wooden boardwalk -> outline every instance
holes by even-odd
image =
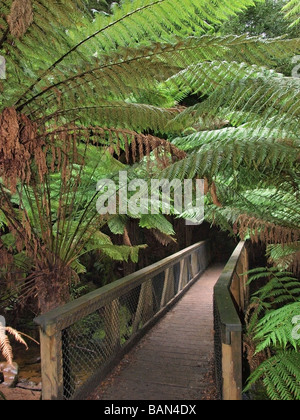
[[[158,400],[162,401],[215,399],[215,390],[213,380],[213,288],[219,277],[224,267],[220,265],[212,265],[180,301],[144,338],[137,347],[132,350],[99,388],[88,399],[97,400]]]

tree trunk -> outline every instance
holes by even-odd
[[[36,287],[38,303],[39,309],[41,314],[48,312],[68,302],[70,298],[70,286],[72,275],[72,270],[67,267],[63,267],[59,269],[55,268],[52,272],[48,269],[36,273]]]

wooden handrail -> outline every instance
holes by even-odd
[[[248,256],[245,242],[241,242],[236,248],[224,269],[214,289],[215,347],[217,385],[219,390],[220,395],[223,400],[242,400],[242,333],[243,327],[241,315],[244,310],[247,297],[247,277],[245,274],[248,270]]]
[[[231,257],[224,269],[214,289],[214,293],[215,303],[218,308],[222,330],[222,339],[224,344],[230,344],[230,332],[235,331],[242,332],[242,324],[235,305],[231,290],[232,282],[240,257],[241,253],[245,246],[245,242],[241,242],[237,247]]]
[[[182,296],[199,278],[211,261],[211,251],[209,241],[202,241],[137,272],[88,294],[78,299],[40,316],[34,320],[40,326],[43,396],[43,400],[56,400],[78,398],[82,398],[89,389],[95,379],[98,384],[105,376],[138,341]],[[80,331],[83,326],[82,321],[91,315],[98,318],[96,329],[100,329],[105,337],[97,348],[97,357],[95,357],[95,368],[82,384],[78,385],[73,379],[71,363],[72,355],[77,357],[70,342],[76,340],[77,333],[73,334],[72,329]],[[126,299],[129,304],[131,299],[132,304],[131,309],[131,318],[124,321],[121,315],[121,307],[126,308]],[[123,342],[124,337],[121,333],[121,327],[125,321],[129,323],[126,327],[129,334]],[[178,264],[176,280],[174,274]]]
[[[61,329],[67,328],[77,320],[77,313],[81,318],[83,312],[88,315],[107,303],[112,301],[124,294],[129,292],[143,283],[178,263],[186,257],[190,255],[196,250],[208,242],[202,241],[191,246],[148,267],[142,269],[110,284],[85,295],[60,307],[40,316],[35,318],[34,322],[39,325],[42,330],[45,331],[55,325],[59,324]]]

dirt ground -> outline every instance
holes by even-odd
[[[29,350],[25,352],[23,347],[16,344],[14,347],[14,360],[18,366],[18,382],[15,388],[9,388],[0,383],[0,400],[16,401],[19,400],[39,400],[41,396],[41,367],[39,355],[40,355],[39,347],[35,345],[30,345]],[[1,366],[1,359],[0,361],[0,368]]]
[[[3,400],[11,401],[24,400],[40,400],[41,395],[41,391],[35,391],[27,390],[19,388],[8,388],[1,385],[0,386],[0,401]]]

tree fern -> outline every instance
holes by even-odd
[[[253,385],[258,381],[262,379],[268,395],[271,399],[300,400],[299,373],[299,341],[294,333],[294,321],[300,310],[300,285],[299,281],[291,276],[291,273],[278,271],[276,266],[267,270],[264,268],[256,269],[249,272],[250,276],[250,283],[263,279],[267,279],[267,283],[253,295],[251,304],[246,314],[247,328],[247,336],[253,340],[256,350],[256,354],[268,351],[273,356],[264,361],[259,366],[249,377],[246,390],[250,390]]]
[[[95,208],[97,180],[107,177],[117,179],[118,170],[136,164],[131,170],[134,178],[144,166],[144,156],[169,167],[161,176],[173,178],[204,176],[210,186],[207,201],[209,209],[222,216],[222,223],[243,234],[253,230],[270,241],[281,228],[281,237],[296,239],[298,218],[294,210],[299,170],[297,131],[299,117],[298,82],[262,66],[272,67],[282,55],[288,60],[299,53],[299,40],[250,38],[245,36],[215,36],[213,27],[255,3],[251,0],[218,1],[170,0],[126,0],[112,6],[109,13],[84,13],[84,2],[57,1],[53,3],[27,0],[29,10],[32,5],[33,20],[29,18],[22,33],[17,34],[9,27],[7,19],[18,0],[4,0],[1,5],[0,52],[7,60],[7,79],[2,82],[0,102],[1,122],[0,142],[2,211],[13,234],[17,237],[17,252],[27,251],[33,258],[33,268],[56,286],[48,289],[39,276],[30,280],[41,289],[41,300],[46,302],[47,291],[65,295],[65,291],[58,278],[68,279],[76,265],[79,256],[96,246],[119,260],[137,257],[138,248],[115,248],[111,242],[102,243],[97,234],[108,223],[113,232],[125,232],[124,221],[99,218]],[[202,96],[201,103],[185,111],[162,94],[159,106],[141,102],[155,91],[169,90],[181,99],[189,92]],[[258,196],[264,188],[274,191],[274,200],[279,204],[271,215],[266,211],[270,202],[265,197],[258,206]],[[140,220],[142,226],[162,229],[164,234],[171,234],[171,228],[164,219]],[[191,129],[198,132],[194,138],[182,138],[172,144],[158,135],[177,137]],[[292,210],[290,221],[282,208],[285,190]],[[218,133],[200,133],[209,126],[211,130],[218,128]],[[234,190],[235,206],[227,193]],[[237,130],[219,130],[224,125]],[[166,160],[161,159],[161,150],[165,150]],[[108,152],[124,162],[109,157]],[[9,137],[7,133],[18,133]]]

